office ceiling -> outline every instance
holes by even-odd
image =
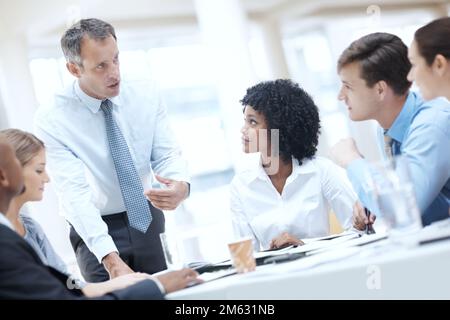
[[[41,0],[37,1],[21,0],[10,1],[6,0],[0,0],[0,36],[23,34],[27,36],[40,36],[52,34],[59,34],[66,26],[68,19],[75,16],[95,16],[109,21],[115,25],[130,26],[142,26],[162,23],[195,22],[195,0],[56,0]],[[280,18],[285,19],[320,13],[322,9],[326,12],[351,10],[356,7],[361,8],[373,4],[374,0],[241,0],[244,8],[251,19]],[[385,6],[411,6],[437,4],[449,4],[450,0],[378,0],[376,5]]]

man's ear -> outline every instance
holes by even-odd
[[[380,101],[385,99],[387,93],[388,85],[384,80],[380,80],[382,81],[378,81],[375,85],[376,92],[378,96]]]
[[[437,54],[433,62],[432,67],[433,71],[435,71],[439,76],[443,76],[448,68],[449,62],[443,55],[439,54]]]
[[[0,170],[0,187],[5,188],[7,188],[9,186],[9,182],[6,175],[4,170],[1,167]]]
[[[80,78],[81,74],[81,67],[77,64],[73,62],[67,62],[66,65],[67,70],[74,76],[78,78]]]

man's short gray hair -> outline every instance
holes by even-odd
[[[84,36],[86,35],[90,38],[96,40],[102,40],[112,36],[117,40],[113,26],[108,23],[98,19],[91,18],[89,19],[82,19],[67,30],[61,38],[61,47],[65,57],[68,62],[72,62],[82,66],[81,51],[81,43]]]

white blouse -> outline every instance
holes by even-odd
[[[349,229],[351,225],[353,206],[357,198],[346,176],[345,171],[326,158],[316,157],[310,160],[304,160],[301,166],[296,158],[292,159],[293,171],[287,179],[281,195],[278,193],[267,174],[259,163],[237,174],[230,184],[232,220],[234,232],[237,237],[253,236],[256,250],[269,248],[271,240],[285,231],[300,239],[329,235],[329,209],[333,210],[344,229]]]

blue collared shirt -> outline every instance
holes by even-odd
[[[415,92],[410,92],[400,113],[395,120],[393,124],[386,133],[393,139],[392,150],[394,155],[403,155],[407,160],[409,164],[411,182],[414,186],[418,206],[422,216],[422,221],[424,225],[449,217],[450,195],[450,103],[444,97],[425,102]],[[347,169],[347,173],[362,203],[370,210],[376,212],[376,207],[366,178],[367,172],[371,170],[369,163],[363,159],[359,159],[350,163]],[[385,157],[383,145],[383,130],[379,128],[378,136],[380,153]]]
[[[55,96],[54,101],[50,106],[38,108],[35,118],[35,132],[44,142],[46,146],[48,167],[59,197],[59,202],[65,217],[100,261],[108,253],[118,251],[101,216],[125,211],[124,205],[106,134],[104,116],[100,108],[101,100],[90,97],[81,90],[77,81]],[[126,141],[145,190],[154,184],[153,171],[166,178],[189,182],[186,162],[182,159],[180,150],[170,129],[165,109],[155,89],[150,86],[144,88],[130,87],[122,83],[119,96],[112,98],[114,117]]]

